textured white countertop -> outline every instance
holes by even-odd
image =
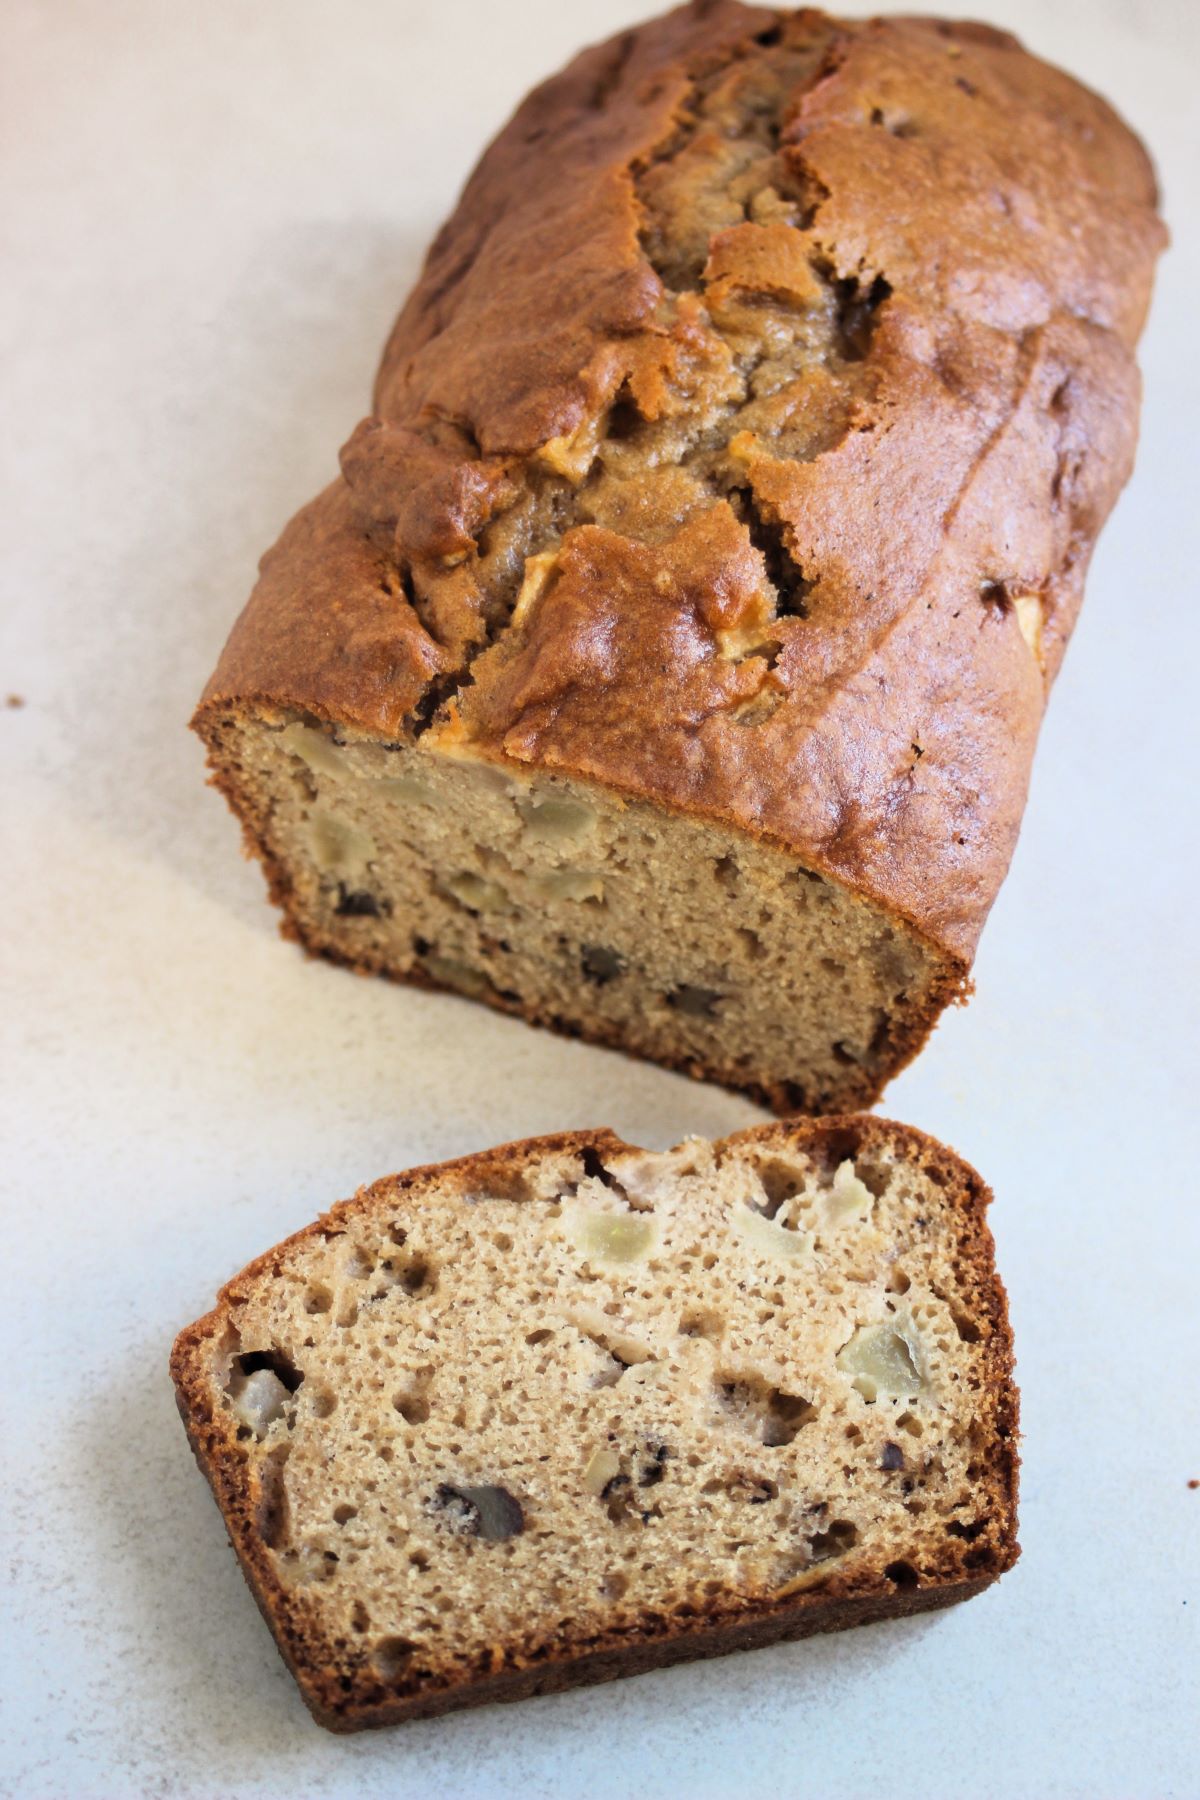
[[[945,1614],[345,1741],[312,1726],[247,1594],[176,1418],[165,1367],[171,1337],[243,1262],[370,1176],[532,1132],[602,1122],[652,1146],[752,1121],[745,1102],[443,998],[354,979],[285,947],[184,724],[264,546],[333,469],[335,450],[362,412],[385,328],[476,153],[533,79],[650,7],[621,0],[350,0],[8,1],[3,10],[3,648],[0,677],[3,766],[3,1264],[0,1503],[8,1576],[0,1632],[0,1793],[27,1797],[588,1795],[590,1800],[719,1795],[1185,1796],[1200,1793],[1200,1450],[1195,759],[1200,606],[1196,585],[1198,10],[1187,0],[994,0],[994,16],[1110,94],[1155,148],[1175,229],[1144,351],[1147,403],[1139,471],[1100,545],[1082,622],[1051,708],[1017,861],[982,942],[974,1004],[948,1019],[884,1108],[952,1141],[995,1185],[994,1230],[1011,1295],[1024,1397],[1023,1562],[981,1600]]]

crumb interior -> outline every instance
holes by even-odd
[[[830,1111],[873,1091],[895,1060],[894,1044],[931,1010],[943,967],[932,949],[902,923],[768,844],[719,826],[680,817],[582,781],[452,756],[422,741],[386,746],[361,738],[344,741],[300,718],[235,716],[218,726],[220,754],[235,770],[241,798],[272,859],[287,872],[289,905],[309,946],[394,975],[422,974],[439,984],[549,1024],[767,1094],[783,1107]]]
[[[431,1174],[381,1182],[227,1290],[228,1311],[200,1352],[213,1410],[243,1450],[261,1538],[310,1635],[362,1695],[485,1667],[491,1645],[531,1657],[617,1629],[653,1633],[675,1619],[732,1612],[838,1580],[904,1588],[995,1566],[1005,1522],[990,1511],[999,1486],[986,1473],[998,1437],[987,1360],[993,1320],[990,1263],[963,1249],[962,1220],[941,1178],[882,1149],[820,1158],[760,1137],[715,1147],[694,1139],[667,1153],[574,1151],[539,1155],[492,1181]]]

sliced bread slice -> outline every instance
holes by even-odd
[[[655,1155],[599,1130],[534,1140],[378,1181],[251,1265],[224,1288],[214,1310],[179,1335],[171,1362],[181,1413],[251,1587],[314,1716],[336,1730],[378,1725],[948,1604],[980,1591],[1015,1561],[1016,1403],[1005,1295],[995,1271],[983,1181],[947,1149],[903,1126],[864,1117],[776,1124]]]

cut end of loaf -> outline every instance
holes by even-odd
[[[292,933],[310,950],[358,968],[444,987],[542,1024],[746,1091],[780,1112],[829,1112],[867,1105],[920,1047],[942,1007],[963,987],[963,973],[905,922],[768,843],[715,823],[684,817],[585,781],[462,757],[437,747],[436,734],[395,744],[335,730],[308,715],[265,709],[212,707],[199,716],[215,779],[240,817]]]
[[[984,1217],[988,1193],[966,1165],[918,1134],[869,1118],[767,1126],[712,1145],[695,1139],[661,1155],[633,1149],[606,1132],[540,1140],[379,1182],[255,1263],[224,1290],[216,1310],[180,1335],[171,1361],[181,1411],[256,1597],[316,1717],[339,1730],[381,1724],[946,1604],[980,1590],[1015,1561],[1016,1404],[1005,1302]]]

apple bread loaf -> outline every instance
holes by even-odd
[[[748,1090],[779,1110],[837,1110],[871,1102],[968,982],[973,950],[1015,844],[1043,704],[1075,618],[1095,537],[1132,465],[1139,388],[1133,356],[1163,235],[1147,156],[1104,102],[988,27],[899,17],[856,23],[700,0],[586,53],[529,97],[480,162],[393,331],[368,417],[343,450],[342,475],[286,528],[222,657],[195,718],[214,772],[301,943],[356,968],[443,985],[544,1023]]]
[[[180,1335],[171,1360],[181,1414],[253,1592],[316,1718],[336,1730],[378,1725],[948,1604],[979,1592],[1015,1561],[1016,1401],[1004,1291],[994,1270],[983,1182],[953,1154],[916,1132],[871,1117],[762,1126],[711,1145],[694,1139],[660,1155],[633,1149],[603,1130],[535,1140],[379,1181],[254,1263],[224,1288],[215,1309]]]

